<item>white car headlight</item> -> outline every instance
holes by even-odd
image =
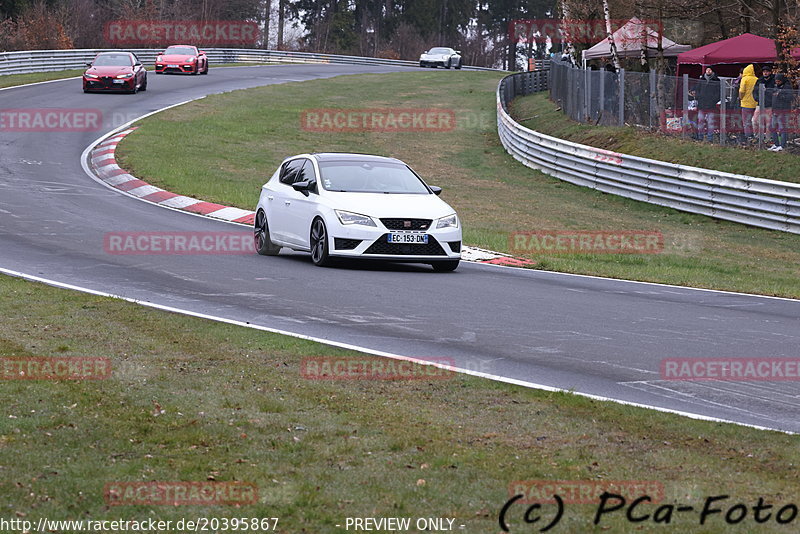
[[[131,73],[127,73],[129,74],[125,74],[117,75],[116,78],[119,79],[125,79],[130,78],[134,75]]]
[[[355,224],[376,227],[376,223],[368,216],[351,212],[340,210],[334,210],[341,223],[344,225]]]
[[[458,228],[458,220],[457,216],[454,212],[453,214],[441,218],[437,220],[436,229],[446,228]]]

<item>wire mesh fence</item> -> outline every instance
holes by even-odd
[[[630,125],[667,135],[726,145],[750,146],[758,148],[783,149],[796,144],[800,135],[800,91],[795,90],[788,79],[781,81],[779,76],[769,84],[758,83],[749,95],[749,86],[740,93],[740,84],[738,79],[724,77],[710,80],[660,75],[653,71],[646,73],[637,72],[582,69],[566,63],[555,62],[551,65],[549,90],[551,99],[559,104],[565,114],[576,121],[605,126]]]

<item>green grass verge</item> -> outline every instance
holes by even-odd
[[[666,247],[659,255],[560,255],[530,254],[541,269],[800,298],[800,236],[751,228],[620,198],[564,183],[522,166],[505,153],[496,135],[494,90],[502,74],[475,72],[424,72],[347,76],[315,81],[282,84],[212,96],[141,121],[141,128],[124,140],[117,153],[123,166],[144,180],[170,190],[215,202],[253,210],[261,187],[284,157],[309,151],[354,151],[396,156],[412,165],[429,183],[445,187],[443,197],[457,209],[464,223],[465,243],[507,252],[509,231],[558,230],[649,230],[663,233]],[[303,110],[323,108],[433,108],[453,109],[457,126],[453,131],[324,133],[306,131],[299,126]],[[192,150],[170,151],[171,158],[154,157],[177,138],[191,142]],[[565,123],[560,114],[552,117],[552,123]]]
[[[579,143],[636,156],[661,160],[674,163],[775,180],[800,182],[800,155],[788,151],[775,153],[755,148],[727,147],[655,133],[632,127],[610,127],[582,124],[570,119],[548,98],[547,92],[518,98],[513,103],[511,113],[524,126],[546,134]]]
[[[70,70],[24,74],[0,75],[0,88],[16,86],[45,81],[81,76],[85,69],[75,70]]]
[[[346,517],[378,516],[451,517],[469,533],[498,532],[497,518],[513,480],[653,481],[663,486],[664,502],[701,506],[706,496],[731,494],[725,509],[740,501],[755,506],[759,497],[779,507],[796,498],[800,457],[799,437],[723,424],[706,422],[569,395],[541,392],[464,376],[406,381],[319,381],[300,378],[300,359],[306,356],[340,356],[357,354],[306,341],[154,310],[121,301],[61,290],[4,276],[0,278],[0,356],[100,356],[112,359],[112,377],[95,381],[40,381],[0,380],[0,491],[5,519],[178,519],[182,517],[280,517],[278,532],[338,533]],[[104,484],[123,481],[206,481],[246,481],[258,486],[260,503],[246,506],[105,506]],[[590,532],[595,505],[570,503],[556,532]],[[700,529],[696,515],[678,514],[668,531],[722,533],[731,529],[718,515]],[[603,521],[596,531],[664,531],[664,525],[629,524],[621,513]],[[786,532],[773,521],[755,526],[751,515],[736,532]],[[512,507],[512,532],[531,532],[522,522],[523,505]],[[547,518],[553,518],[554,509],[545,505]]]

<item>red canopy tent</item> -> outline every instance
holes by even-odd
[[[699,78],[706,66],[712,66],[719,76],[725,76],[734,77],[738,76],[740,67],[752,63],[757,67],[763,63],[773,63],[777,61],[777,52],[774,40],[747,33],[738,36],[699,47],[682,53],[677,56],[678,68],[678,75],[687,74],[691,77]],[[800,59],[800,48],[791,51],[793,57]]]

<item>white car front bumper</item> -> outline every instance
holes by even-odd
[[[378,226],[374,227],[354,224],[344,225],[337,220],[328,223],[330,256],[409,262],[429,262],[439,260],[460,260],[462,235],[461,228],[431,228],[424,230],[392,230],[377,221]],[[417,243],[390,243],[387,238],[389,234],[408,234],[427,235],[427,244]],[[431,225],[436,224],[435,219]]]

